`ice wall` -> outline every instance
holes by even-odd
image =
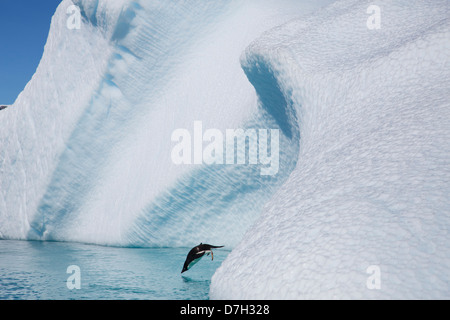
[[[261,216],[213,276],[210,295],[214,299],[317,299],[392,298],[399,299],[450,298],[450,197],[450,106],[448,98],[450,85],[450,14],[448,1],[340,1],[306,19],[298,19],[270,31],[249,46],[242,59],[243,68],[249,71],[249,79],[255,82],[261,69],[269,70],[284,92],[291,94],[300,129],[301,145],[296,167],[287,181],[266,205]],[[376,5],[381,13],[381,29],[372,29],[373,6],[369,11],[369,5]]]
[[[57,165],[61,154],[66,148],[66,143],[99,84],[106,68],[108,59],[112,52],[111,48],[102,32],[89,24],[84,24],[80,30],[68,30],[66,10],[72,3],[65,0],[58,9],[52,20],[51,29],[39,67],[31,80],[12,106],[2,111],[0,115],[0,238],[25,239],[40,202],[45,193],[53,172]]]
[[[327,1],[261,0],[207,1],[158,1],[64,0],[55,13],[45,51],[37,72],[13,105],[0,113],[0,238],[72,241],[124,246],[187,246],[207,241],[233,246],[257,216],[263,204],[285,180],[295,165],[299,148],[298,128],[279,117],[277,110],[289,109],[290,101],[279,95],[270,103],[270,97],[262,98],[260,103],[240,64],[239,57],[247,45],[266,30],[312,10]],[[226,129],[245,128],[282,128],[279,175],[273,177],[260,177],[258,168],[247,166],[175,166],[171,160],[172,132],[181,127],[191,131],[195,120],[202,121],[204,128]],[[79,28],[68,27],[67,21],[74,18],[73,4],[80,9],[81,24]]]

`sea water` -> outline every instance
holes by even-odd
[[[190,248],[124,248],[108,247],[73,243],[22,241],[1,240],[0,245],[0,299],[53,300],[67,300],[72,299],[83,300],[124,299],[153,300],[209,300],[209,288],[212,275],[229,253],[225,248],[214,251],[214,261],[210,256],[206,256],[190,270],[182,274],[180,273]]]

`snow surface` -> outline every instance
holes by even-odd
[[[450,298],[450,244],[449,239],[450,217],[450,7],[447,1],[354,1],[338,1],[306,19],[299,19],[273,29],[250,45],[241,59],[243,68],[257,74],[261,68],[271,70],[281,90],[292,99],[299,118],[301,144],[297,165],[287,181],[265,206],[261,216],[245,235],[213,277],[210,294],[213,299],[348,299],[393,298],[397,299]],[[378,5],[381,10],[381,30],[371,30],[366,27],[368,4]]]

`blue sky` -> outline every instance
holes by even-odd
[[[18,95],[24,88],[35,72],[43,53],[44,47],[48,34],[52,17],[61,0],[0,0],[0,104],[12,104]]]

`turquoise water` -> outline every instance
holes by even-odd
[[[0,245],[0,299],[40,299],[51,300],[86,299],[95,300],[106,299],[185,300],[207,300],[209,296],[209,288],[212,275],[229,253],[226,249],[214,250],[214,260],[206,256],[190,270],[181,275],[180,273],[187,254],[191,248],[119,248],[69,243],[1,240]],[[71,266],[78,266],[79,272],[67,270]],[[70,284],[79,284],[80,288],[69,289]]]

